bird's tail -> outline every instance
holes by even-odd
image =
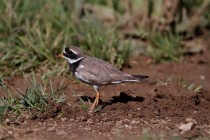
[[[140,80],[141,82],[141,80],[145,80],[145,79],[149,78],[149,76],[143,75],[131,75],[134,77]]]
[[[122,81],[127,82],[140,82],[145,81],[148,77],[149,79],[149,76],[143,75],[130,75],[125,79]]]

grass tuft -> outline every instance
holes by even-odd
[[[42,77],[40,83],[38,83],[34,73],[30,81],[24,75],[25,79],[24,81],[26,85],[26,90],[23,91],[19,89],[17,89],[16,93],[12,93],[4,84],[2,84],[7,94],[5,97],[1,97],[0,100],[0,120],[3,120],[8,117],[12,115],[13,116],[20,116],[23,112],[27,111],[29,112],[34,111],[42,113],[50,110],[51,108],[51,103],[60,104],[65,103],[65,95],[61,93],[67,85],[67,84],[63,86],[63,85],[62,81],[58,88],[54,88],[51,78],[50,80],[46,77]]]
[[[79,105],[83,108],[81,109],[88,110],[88,106],[86,105],[84,100],[80,97],[78,97],[79,103]]]
[[[182,49],[180,45],[180,38],[177,36],[170,33],[165,34],[157,33],[155,34],[151,34],[148,36],[150,43],[150,45],[148,47],[148,54],[152,57],[155,62],[156,63],[160,63],[166,61],[179,61],[182,55]]]
[[[193,91],[197,93],[201,93],[203,89],[203,86],[199,85],[200,86],[195,85],[194,83],[188,82],[179,77],[176,77],[172,76],[164,80],[159,80],[157,81],[157,85],[167,85],[171,82],[173,82],[177,83],[181,85],[185,88],[189,90]]]

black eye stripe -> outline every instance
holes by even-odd
[[[65,47],[65,52],[68,54],[73,54],[73,52],[69,50],[68,46],[66,49]]]
[[[71,54],[63,53],[64,56],[71,59],[78,59],[78,56],[72,53]]]
[[[66,57],[69,57],[69,55],[65,53],[62,54]]]

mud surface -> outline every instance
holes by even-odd
[[[155,65],[147,64],[149,58],[142,56],[131,59],[131,68],[124,69],[125,72],[135,74],[143,73],[150,76],[150,78],[147,82],[109,86],[101,88],[101,98],[99,111],[91,115],[88,112],[79,98],[83,100],[86,107],[89,108],[94,99],[95,93],[93,88],[78,82],[74,82],[69,85],[65,91],[67,98],[66,104],[61,106],[55,105],[51,111],[31,117],[20,120],[18,124],[2,124],[0,128],[0,139],[58,139],[110,139],[138,139],[142,137],[142,132],[146,129],[154,134],[162,134],[164,138],[168,139],[172,134],[178,134],[183,138],[197,138],[201,136],[209,137],[210,133],[210,57],[207,52],[206,54],[191,56],[182,62],[180,63],[171,62]],[[196,85],[203,85],[204,89],[198,93],[187,89],[182,85],[176,81],[171,81],[167,83],[157,85],[158,78],[160,80],[166,79],[171,76],[178,77]],[[63,78],[66,82],[70,79],[63,77],[58,77],[53,80],[58,86]],[[185,131],[179,127],[182,125],[192,123],[190,130]],[[13,83],[15,87],[25,88],[19,82],[23,79],[18,79]]]

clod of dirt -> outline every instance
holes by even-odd
[[[175,119],[180,119],[183,117],[189,117],[188,115],[192,112],[196,110],[196,107],[200,104],[201,100],[197,94],[175,83],[171,83],[165,86],[160,86],[156,87],[152,94],[150,94],[150,97],[146,98],[145,97],[145,101],[141,107],[141,111],[144,117],[145,116],[151,118],[159,117],[164,119],[166,117],[171,117]]]
[[[62,120],[60,121],[64,121],[63,122],[68,120],[66,119],[68,118],[64,117],[60,119]]]
[[[79,116],[75,119],[79,122],[82,121],[87,121],[87,118],[84,116]]]
[[[185,121],[189,123],[190,122],[194,123],[195,125],[197,123],[195,119],[191,118],[186,118]]]
[[[49,103],[51,107],[51,109],[46,112],[42,113],[37,113],[37,112],[35,109],[33,112],[34,115],[32,117],[33,120],[36,119],[42,120],[50,118],[54,118],[58,116],[58,115],[61,111],[61,109],[63,105],[64,104],[58,104],[52,101],[49,101]]]
[[[94,122],[92,118],[89,118],[86,123],[90,125],[94,124]]]
[[[4,135],[0,135],[0,139],[3,140],[14,140],[15,139],[13,135],[12,137],[12,134],[6,134]]]

